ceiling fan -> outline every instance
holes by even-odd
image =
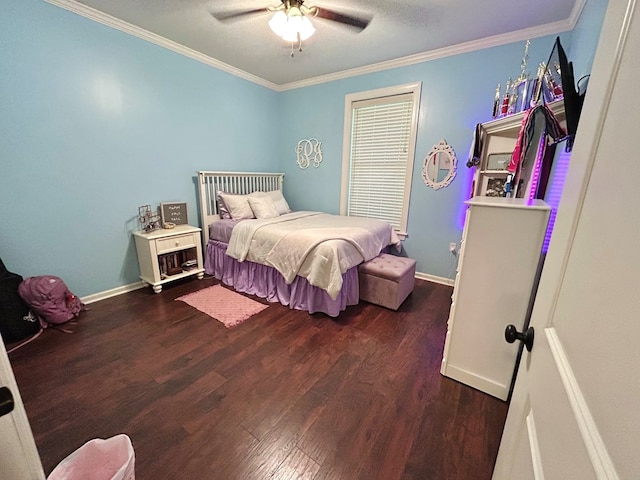
[[[308,6],[304,4],[304,0],[281,0],[280,5],[262,8],[239,10],[231,10],[212,13],[213,17],[222,22],[229,22],[250,16],[271,12],[275,13],[268,24],[276,34],[287,41],[300,43],[310,37],[316,31],[308,18],[316,17],[326,19],[354,29],[359,32],[365,29],[371,21],[371,17],[363,15],[356,16],[338,12],[316,6]]]

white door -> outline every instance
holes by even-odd
[[[7,387],[11,393],[15,405],[12,412],[0,417],[0,479],[23,480],[43,480],[45,476],[24,408],[2,339],[0,337],[0,387]]]
[[[494,480],[505,479],[589,480],[594,479],[640,479],[640,212],[640,96],[637,91],[640,75],[640,23],[635,0],[610,0],[594,64],[565,188],[531,320],[536,333],[533,349],[522,358],[493,476]]]

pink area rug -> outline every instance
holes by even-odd
[[[182,301],[217,320],[224,324],[228,328],[235,326],[241,323],[252,316],[269,307],[230,290],[220,285],[216,285],[176,298],[176,300]]]

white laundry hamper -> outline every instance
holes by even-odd
[[[48,480],[135,480],[135,455],[132,443],[129,437],[123,433],[107,439],[94,439],[87,442],[60,462],[46,479]]]

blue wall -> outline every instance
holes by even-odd
[[[154,209],[161,201],[188,201],[190,220],[198,224],[196,185],[193,178],[197,170],[272,170],[277,144],[277,93],[38,0],[3,1],[0,19],[0,163],[0,256],[8,268],[25,276],[52,274],[61,276],[76,294],[83,296],[138,281],[137,259],[130,231],[136,229],[137,206],[150,203]]]
[[[572,32],[570,38],[571,44],[565,48],[569,60],[573,62],[574,68],[574,74],[576,83],[582,76],[590,74],[594,55],[597,46],[600,32],[608,4],[608,0],[589,0],[585,5],[578,23]]]
[[[456,265],[447,244],[461,239],[463,203],[471,175],[465,164],[474,125],[489,118],[496,84],[519,74],[523,42],[281,93],[269,90],[38,0],[4,1],[0,24],[0,166],[0,256],[11,270],[24,275],[59,274],[81,297],[138,281],[137,259],[130,232],[136,228],[137,206],[147,204],[156,206],[163,201],[188,201],[191,223],[198,223],[195,175],[196,170],[285,171],[285,194],[293,208],[339,212],[344,102],[344,94],[418,81],[423,84],[406,251],[418,261],[418,272],[452,279]],[[449,188],[433,191],[421,181],[423,156],[444,137],[459,156],[458,175]],[[604,9],[601,0],[592,0],[575,31],[581,40],[572,43],[572,34],[563,35],[563,44],[577,52],[576,72],[588,71]],[[314,136],[323,142],[324,160],[320,168],[299,169],[295,164],[294,147],[300,139]],[[548,57],[554,36],[532,40],[529,63],[532,74],[536,64]]]

